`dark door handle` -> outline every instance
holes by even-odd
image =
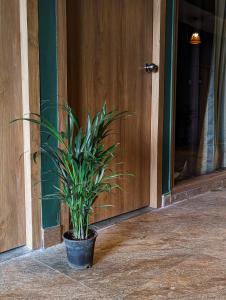
[[[153,63],[149,64],[147,62],[144,66],[144,70],[148,73],[155,72],[158,70],[158,66]]]

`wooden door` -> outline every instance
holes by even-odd
[[[143,68],[144,64],[152,61],[152,9],[153,0],[67,0],[67,21],[68,77],[68,99],[83,122],[88,112],[93,113],[99,110],[106,100],[108,110],[115,109],[122,111],[126,110],[135,112],[135,116],[119,122],[114,127],[116,134],[112,136],[108,142],[120,141],[120,148],[117,155],[117,162],[123,162],[120,172],[130,172],[136,175],[132,178],[125,178],[119,181],[123,191],[116,191],[110,195],[104,195],[96,202],[93,220],[97,221],[150,205],[150,160],[151,116],[151,74],[146,73]],[[98,206],[111,203],[112,207],[102,208]]]
[[[25,213],[24,190],[24,176],[23,155],[23,128],[20,122],[10,125],[10,121],[17,117],[22,115],[22,93],[21,70],[20,43],[20,27],[19,4],[19,0],[0,0],[0,19],[1,23],[0,28],[0,103],[0,252],[8,250],[25,244]]]

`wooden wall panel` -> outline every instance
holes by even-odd
[[[21,65],[20,38],[20,12],[18,0],[1,0],[0,3],[0,93],[0,252],[8,250],[25,244],[26,240],[25,229],[25,212],[24,189],[23,142],[23,127],[21,122],[10,125],[10,121],[23,114],[22,104]]]

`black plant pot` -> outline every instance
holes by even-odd
[[[65,232],[63,236],[66,247],[68,262],[70,266],[78,270],[84,269],[92,267],[93,263],[94,250],[97,233],[94,229],[90,229],[89,231],[90,233],[88,239],[82,240],[77,240],[73,239],[72,231],[69,231]]]

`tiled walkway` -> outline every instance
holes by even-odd
[[[60,245],[44,250],[38,251],[0,263],[0,299],[115,299],[207,299],[226,299],[226,191],[219,190],[192,199],[161,210],[149,212],[143,215],[128,220],[99,232],[95,255],[95,264],[93,268],[80,272],[73,271],[66,263],[64,246]]]

